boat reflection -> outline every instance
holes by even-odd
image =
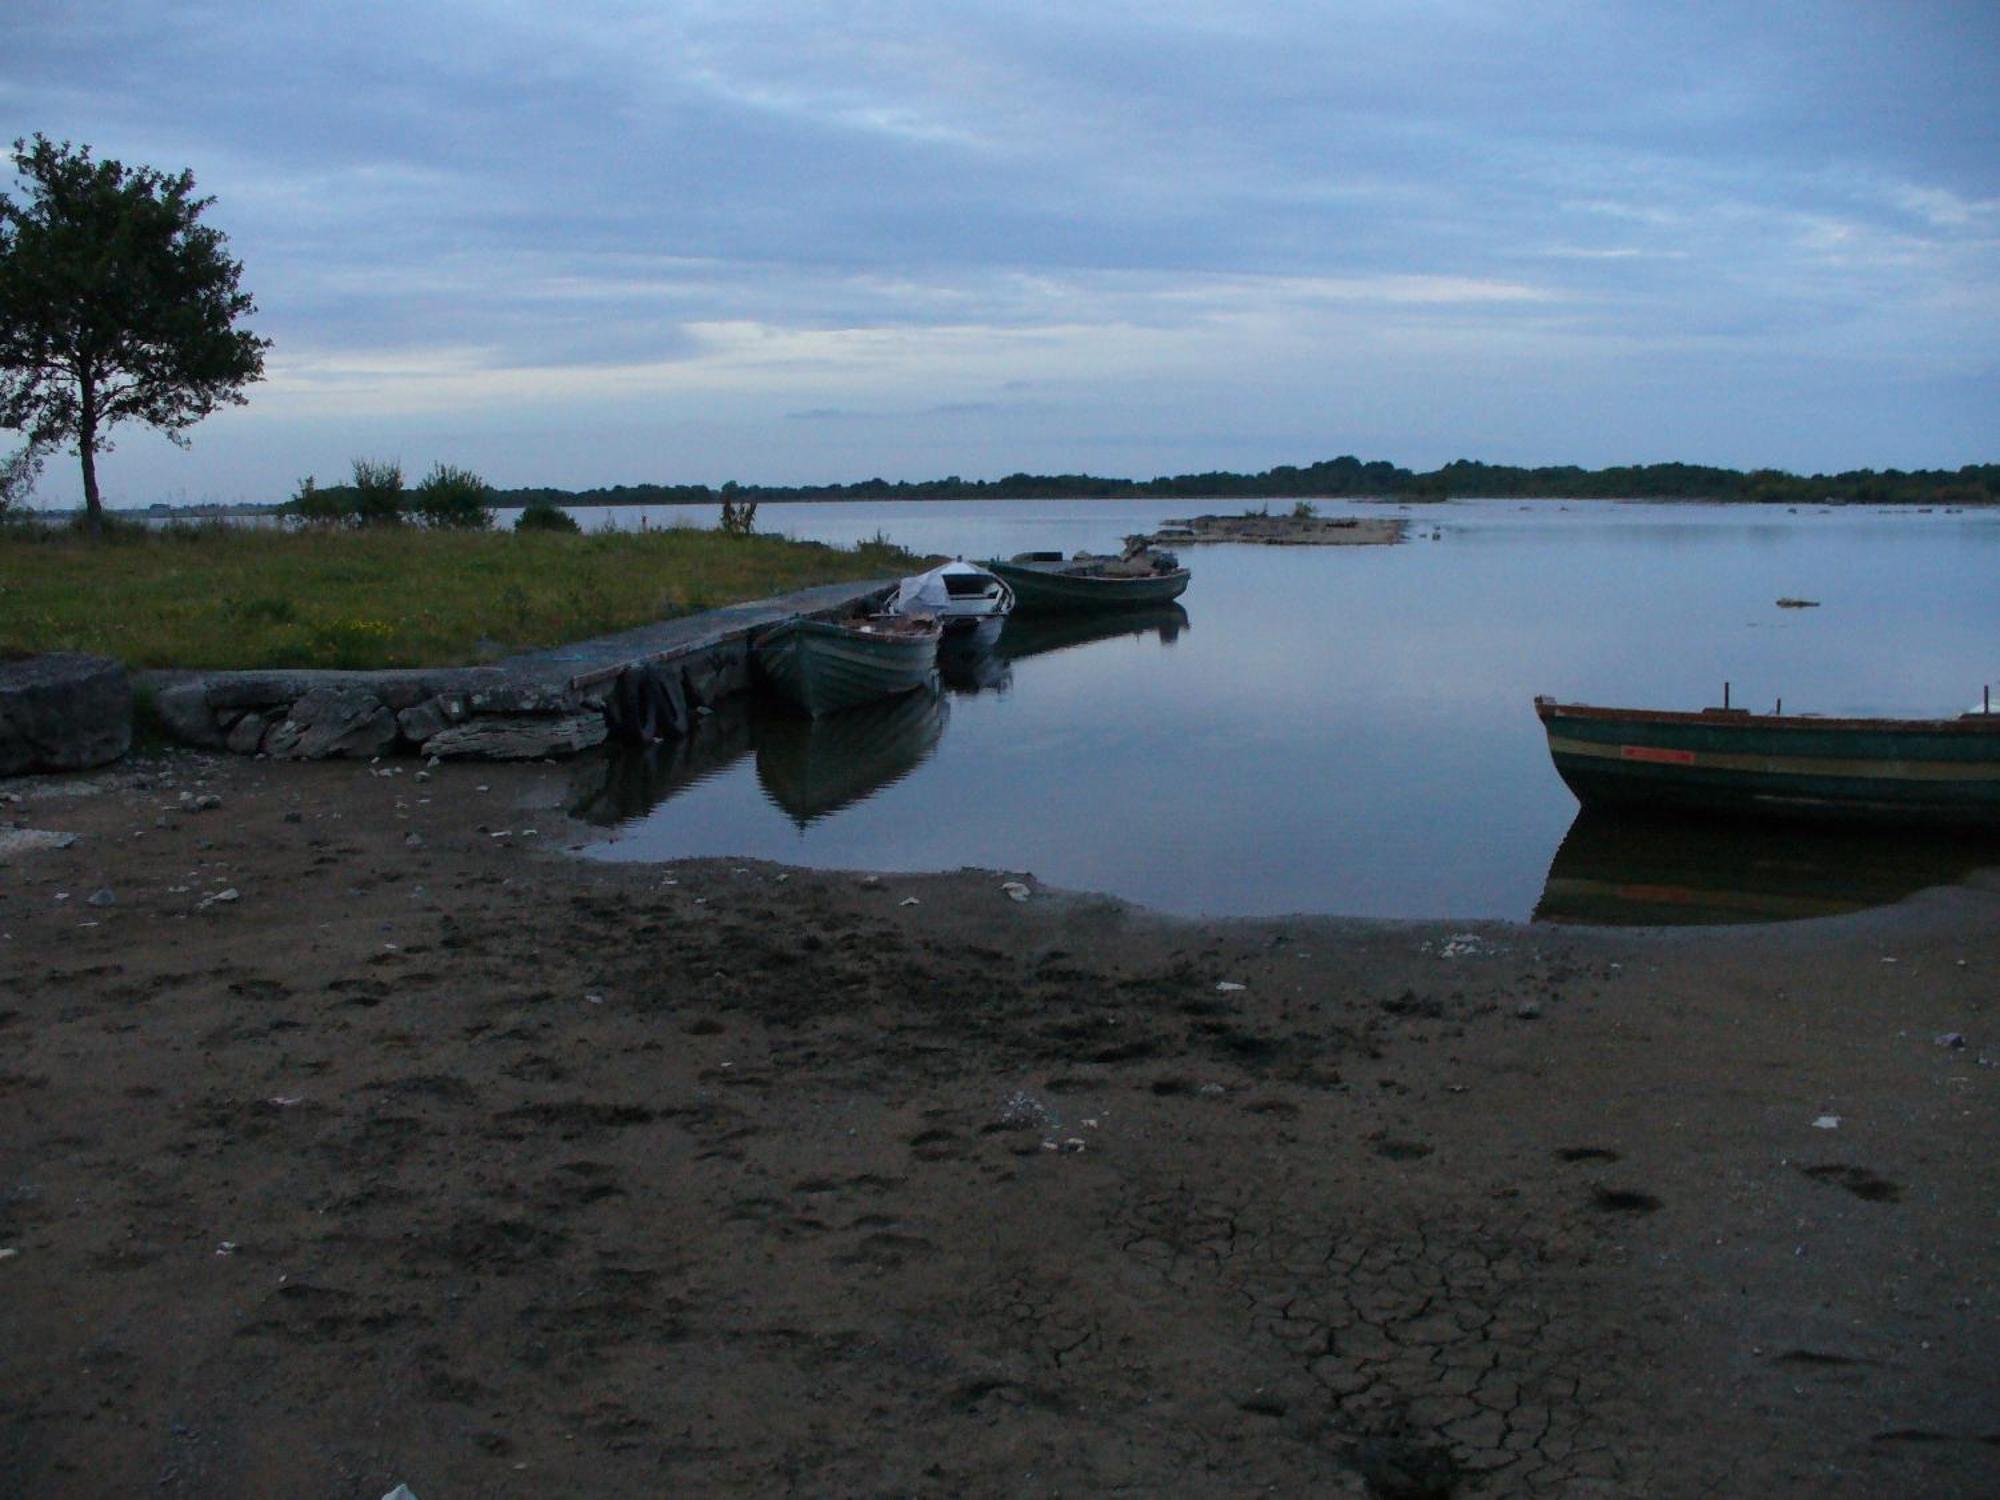
[[[688,788],[717,775],[749,754],[753,747],[753,721],[747,703],[731,703],[715,713],[696,717],[685,736],[644,746],[614,742],[603,755],[576,761],[567,807],[571,816],[593,825],[612,826],[645,813]]]
[[[947,632],[939,646],[937,666],[942,684],[953,693],[966,697],[984,691],[1003,693],[1011,686],[1012,673],[1009,661],[999,653],[998,647],[1006,621],[1001,617],[981,621],[970,629]]]
[[[1186,609],[1175,602],[1098,615],[1069,615],[1009,616],[995,648],[995,655],[1009,662],[1120,637],[1156,635],[1162,645],[1171,647],[1190,623]]]
[[[1554,923],[1606,925],[1687,925],[1771,922],[1835,915],[1891,904],[1928,887],[1958,883],[1982,867],[2000,866],[2000,841],[1988,836],[1808,825],[1744,824],[1689,818],[1651,818],[1580,811],[1553,858],[1533,920]]]
[[[801,828],[869,798],[906,776],[933,753],[949,717],[948,699],[939,692],[918,691],[811,719],[775,714],[759,714],[755,730],[757,778],[766,795]]]

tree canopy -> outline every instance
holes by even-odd
[[[243,403],[243,387],[261,377],[267,341],[235,325],[256,307],[239,285],[242,266],[226,254],[226,238],[200,218],[214,200],[195,196],[193,177],[92,159],[90,148],[53,143],[40,135],[14,143],[13,162],[26,191],[18,200],[0,192],[0,424],[25,433],[32,444],[73,446],[81,461],[86,507],[93,532],[103,523],[94,455],[109,448],[109,428],[136,420],[183,444],[185,430],[223,405]]]

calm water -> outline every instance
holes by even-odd
[[[1322,505],[1323,514],[1407,513],[1413,540],[1391,548],[1187,547],[1193,581],[1177,611],[1114,627],[1104,636],[1013,620],[992,657],[958,665],[943,695],[816,727],[773,714],[721,717],[690,743],[583,769],[577,803],[608,828],[605,858],[745,855],[827,867],[888,871],[991,867],[1193,915],[1323,912],[1395,917],[1600,916],[1604,890],[1637,885],[1693,909],[1736,904],[1740,915],[1795,915],[1896,896],[1990,859],[1903,840],[1818,845],[1685,847],[1583,825],[1548,759],[1532,696],[1694,709],[1719,701],[1726,678],[1737,706],[1826,713],[1956,714],[2000,680],[2000,515],[1507,502],[1411,507]],[[1038,548],[1099,549],[1190,508],[1186,502],[764,506],[759,528],[845,544],[881,533],[916,550],[979,557]],[[1778,609],[1778,597],[1818,600],[1817,609]],[[1731,891],[1675,897],[1704,881]]]

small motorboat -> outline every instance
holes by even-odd
[[[1065,559],[1058,553],[1025,553],[1008,561],[990,560],[982,565],[1013,588],[1018,612],[1085,613],[1158,605],[1173,601],[1186,589],[1191,575],[1172,553],[1137,546],[1118,557],[1081,554]]]
[[[1003,619],[1015,606],[1015,593],[1009,585],[987,569],[958,559],[904,579],[885,607],[888,613],[900,615],[935,615],[949,632],[975,628],[983,622]]]
[[[883,613],[836,621],[797,617],[770,628],[754,639],[751,651],[758,670],[782,698],[811,717],[928,686],[934,681],[942,627],[935,615],[907,616]]]

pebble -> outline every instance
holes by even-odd
[[[96,908],[107,908],[116,904],[116,895],[109,887],[93,892],[87,899],[87,905]]]

